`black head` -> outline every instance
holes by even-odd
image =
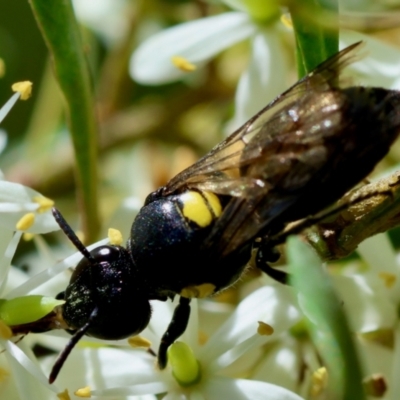
[[[71,241],[84,256],[75,269],[66,290],[56,297],[66,300],[62,308],[62,316],[69,328],[68,330],[73,336],[65,349],[61,354],[54,367],[49,380],[54,381],[66,358],[74,346],[84,334],[106,340],[119,340],[137,334],[143,330],[149,322],[151,315],[151,308],[146,294],[141,291],[141,285],[138,281],[135,267],[128,251],[121,246],[107,245],[101,246],[89,252],[80,241],[61,215],[58,210],[53,209],[53,214],[61,228]]]

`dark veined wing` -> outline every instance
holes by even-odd
[[[359,167],[357,163],[364,164],[363,156],[371,158],[368,152],[358,153],[357,147],[364,141],[371,143],[367,133],[363,138],[363,128],[356,127],[363,114],[371,111],[373,123],[377,119],[373,114],[380,114],[382,110],[369,110],[374,107],[376,92],[366,95],[364,88],[339,89],[339,71],[354,59],[357,43],[345,49],[322,64],[267,106],[243,126],[196,163],[172,179],[162,191],[165,196],[187,188],[197,188],[232,197],[214,227],[204,246],[215,251],[215,256],[223,257],[242,245],[260,235],[274,234],[283,228],[284,224],[317,212],[337,199],[372,170],[375,164],[386,152],[393,139],[389,139],[382,150],[376,149],[376,160],[369,160],[366,166]],[[355,104],[360,104],[359,109],[347,110]],[[346,175],[346,168],[352,168]],[[380,88],[385,94],[389,92]],[[350,117],[344,116],[345,111]]]
[[[216,193],[237,196],[241,196],[249,191],[242,189],[257,184],[251,177],[240,174],[239,170],[242,166],[259,162],[264,165],[264,159],[260,159],[258,154],[252,154],[248,153],[246,158],[242,158],[242,151],[249,144],[259,131],[263,129],[266,141],[273,143],[283,130],[282,128],[277,132],[268,132],[264,129],[266,124],[273,122],[271,118],[279,119],[279,112],[298,101],[306,93],[318,91],[322,92],[339,86],[339,72],[356,58],[355,50],[361,46],[363,42],[358,42],[346,48],[320,65],[313,71],[275,99],[230,136],[216,146],[202,158],[170,180],[165,187],[163,193],[169,195],[188,187],[210,190]]]

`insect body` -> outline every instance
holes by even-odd
[[[85,334],[104,339],[117,339],[138,333],[147,326],[151,313],[149,300],[165,301],[179,295],[180,300],[170,324],[162,339],[158,355],[159,367],[165,368],[167,348],[185,331],[189,316],[191,298],[208,296],[229,286],[241,276],[250,257],[252,249],[256,249],[258,266],[267,273],[271,272],[266,261],[273,261],[276,238],[288,223],[313,215],[337,200],[347,191],[369,174],[379,160],[385,155],[400,132],[399,92],[379,88],[339,87],[339,70],[351,62],[358,43],[345,49],[322,64],[263,109],[244,125],[193,165],[176,176],[166,185],[148,196],[144,205],[133,223],[127,247],[103,246],[89,252],[79,241],[58,212],[53,212],[60,225],[84,256],[76,268],[63,297],[66,302],[58,312],[73,337],[54,368],[49,380],[54,380],[63,362],[75,343]]]

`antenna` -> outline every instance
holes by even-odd
[[[93,264],[98,264],[94,258],[80,240],[66,221],[62,215],[59,210],[53,207],[52,209],[52,213],[56,221],[64,233],[69,239],[81,254]]]
[[[53,383],[57,377],[61,369],[69,355],[72,350],[79,341],[85,334],[89,328],[91,324],[98,314],[98,308],[96,307],[92,312],[89,317],[87,322],[80,328],[76,331],[68,343],[58,357],[53,367],[49,376],[49,384]]]

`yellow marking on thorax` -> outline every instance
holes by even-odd
[[[213,294],[215,290],[216,286],[214,284],[208,283],[203,283],[205,284],[198,285],[188,286],[182,289],[181,293],[180,291],[180,296],[187,298],[204,298],[209,296]]]
[[[218,197],[214,194],[210,192],[202,192],[202,194],[196,191],[188,191],[183,193],[180,198],[183,205],[182,212],[185,218],[194,222],[201,227],[206,227],[211,224],[212,220],[220,215],[223,210]]]

